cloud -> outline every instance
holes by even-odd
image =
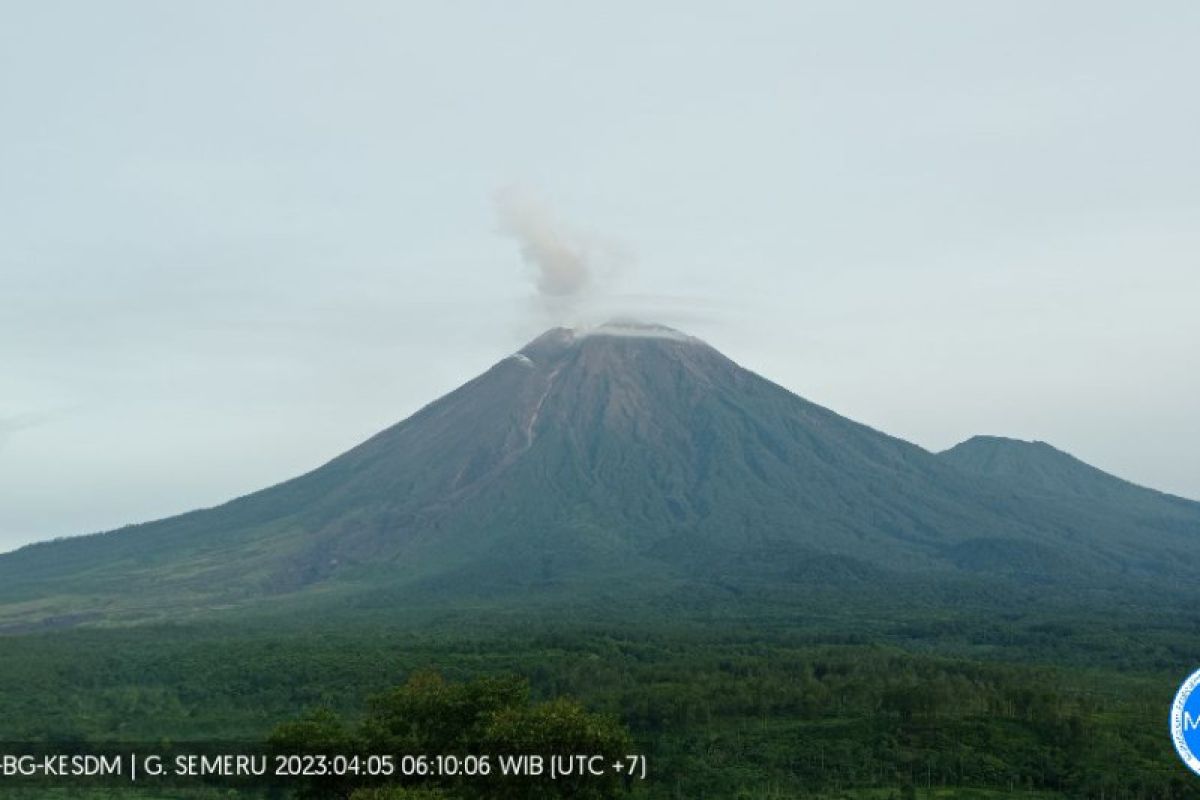
[[[45,413],[28,413],[4,417],[0,417],[0,449],[2,449],[12,435],[20,431],[39,426],[52,418],[53,414]]]

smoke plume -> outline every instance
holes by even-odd
[[[559,317],[569,313],[578,313],[583,302],[594,298],[599,286],[628,256],[621,248],[572,228],[562,221],[531,193],[516,187],[508,187],[497,192],[494,199],[497,218],[502,233],[516,240],[522,258],[532,269],[535,286],[546,310]]]

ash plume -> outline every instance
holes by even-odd
[[[501,232],[516,241],[522,258],[532,269],[536,289],[545,309],[560,317],[569,313],[578,313],[580,304],[593,298],[602,284],[617,267],[628,260],[628,254],[619,247],[573,228],[562,221],[533,194],[517,187],[507,187],[497,192],[494,198],[495,212]]]
[[[621,243],[589,231],[585,232],[565,222],[533,192],[523,186],[508,186],[496,192],[493,198],[499,232],[516,242],[521,258],[528,267],[536,293],[530,317],[518,325],[521,336],[539,333],[548,325],[560,325],[584,331],[603,324],[610,333],[615,322],[634,320],[691,326],[699,322],[714,324],[715,311],[721,304],[702,296],[621,292],[618,285],[628,279],[635,260],[632,251]]]

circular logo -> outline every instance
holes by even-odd
[[[1171,709],[1170,728],[1173,743],[1180,757],[1193,772],[1200,774],[1200,670],[1196,670],[1181,686],[1176,695]]]

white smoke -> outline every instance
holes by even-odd
[[[645,325],[622,325],[619,320],[660,323],[690,328],[713,326],[722,302],[694,294],[631,293],[618,291],[617,284],[630,278],[634,258],[631,250],[611,239],[583,231],[563,221],[535,193],[524,187],[510,186],[497,191],[493,198],[499,230],[517,243],[521,258],[529,268],[536,294],[531,316],[519,324],[518,336],[539,334],[548,324],[579,330],[580,335],[595,335],[676,338],[683,334],[651,330]]]
[[[593,301],[616,269],[629,260],[628,253],[618,246],[573,228],[562,221],[530,191],[516,187],[507,187],[495,193],[494,204],[500,231],[517,241],[522,259],[532,268],[535,287],[545,309],[560,320],[581,313],[581,305]]]

